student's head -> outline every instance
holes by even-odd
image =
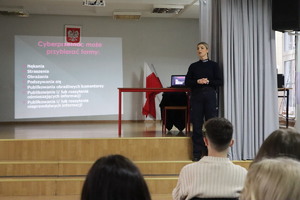
[[[211,118],[204,123],[202,131],[203,132],[203,136],[207,138],[209,140],[210,144],[216,151],[221,152],[227,150],[229,146],[231,146],[233,143],[232,137],[233,133],[233,127],[231,123],[231,122],[224,118]]]
[[[299,190],[300,182],[300,162],[289,158],[285,158],[281,158],[269,159],[264,159],[254,164],[249,168],[245,183],[244,188],[240,197],[240,200],[294,200],[299,199],[300,195],[300,188]]]
[[[264,158],[274,158],[282,156],[289,157],[296,159],[300,161],[300,133],[294,130],[290,129],[278,129],[271,133],[266,139],[261,146],[253,162],[256,162],[261,160]]]
[[[121,155],[109,155],[101,158],[96,161],[91,168],[88,173],[82,189],[81,200],[149,200],[151,199],[149,191],[145,181],[138,168],[127,158]]]

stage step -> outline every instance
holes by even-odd
[[[6,162],[1,161],[0,164],[0,177],[44,177],[42,176],[51,177],[55,177],[78,176],[85,176],[93,163],[92,161],[60,161],[56,162],[44,161],[22,161],[14,162],[10,161]],[[153,176],[162,175],[178,175],[182,167],[193,162],[192,161],[185,161],[133,161],[138,167],[144,175],[155,175]],[[250,162],[248,161],[232,161],[236,164],[248,169]]]
[[[79,139],[45,139],[23,140],[0,140],[0,196],[5,198],[9,197],[26,196],[51,196],[49,197],[80,195],[83,182],[88,171],[92,164],[100,157],[112,154],[121,154],[132,160],[139,168],[144,176],[152,195],[159,199],[160,195],[168,197],[165,200],[171,199],[171,192],[177,183],[178,175],[182,167],[191,162],[191,141],[190,137],[155,137],[153,138],[123,138]],[[247,168],[251,162],[243,161],[235,161],[235,163]]]
[[[112,154],[121,154],[132,160],[140,169],[146,180],[152,195],[170,195],[177,182],[178,173],[183,166],[191,162],[190,158],[191,152],[191,141],[189,137],[164,137],[144,138],[109,138],[77,139],[41,139],[19,140],[0,140],[0,177],[0,195],[4,197],[13,196],[44,196],[79,195],[86,174],[93,163],[100,157]]]
[[[55,196],[51,195],[53,196],[1,196],[1,200],[80,200],[80,195],[69,195],[59,196]],[[172,194],[151,194],[151,199],[154,200],[171,200],[173,199],[171,195]]]
[[[46,162],[38,161],[35,162],[31,161],[27,162],[24,161],[20,162],[0,162],[0,177],[35,177],[42,176],[53,177],[76,176],[85,176],[93,163],[92,161],[70,161],[62,162],[64,161],[54,162],[55,161],[50,162],[44,161]],[[171,175],[178,174],[183,166],[192,162],[193,161],[133,161],[138,167],[143,175]]]
[[[84,177],[80,178],[48,178],[44,177],[42,178],[0,178],[0,185],[1,191],[0,196],[48,196],[79,195],[81,192],[82,186],[85,179]],[[176,176],[167,176],[165,177],[145,177],[148,186],[151,194],[171,194],[172,190],[176,185],[178,177]]]
[[[94,161],[100,157],[110,154],[121,154],[134,161],[183,161],[191,159],[191,141],[190,137],[158,137],[148,138],[142,137],[140,138],[103,138],[99,139],[95,138],[91,139],[42,139],[20,140],[0,140],[0,160],[11,161]]]
[[[45,196],[76,195],[80,194],[82,185],[86,175],[93,162],[33,162],[26,162],[1,162],[0,165],[0,190],[0,196]],[[179,172],[183,166],[193,162],[189,161],[134,161],[144,175],[144,176],[152,195],[156,195],[161,194],[170,195],[177,182]],[[249,161],[233,161],[234,163],[242,166],[247,169],[251,162]]]

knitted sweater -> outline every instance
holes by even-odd
[[[180,173],[177,185],[174,189],[172,195],[174,200],[187,200],[196,197],[202,198],[207,197],[239,197],[241,191],[243,187],[247,172],[245,168],[234,164],[227,158],[215,157],[209,156],[205,156],[199,161],[195,163],[189,164],[183,167]]]

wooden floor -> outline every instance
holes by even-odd
[[[141,121],[130,121],[122,122],[122,132],[120,136],[118,134],[118,125],[117,121],[97,121],[63,122],[30,122],[8,123],[0,123],[0,139],[39,139],[84,138],[113,138],[144,137],[179,137],[190,136],[184,132],[179,132],[177,128],[173,127],[171,131],[167,133],[162,133],[162,126],[161,121],[148,120],[147,122]],[[285,119],[279,118],[280,127],[285,128]],[[293,127],[295,123],[294,120],[290,120],[289,127]]]
[[[171,137],[186,136],[185,132],[181,133],[174,126],[171,131],[166,134],[162,134],[162,126],[160,121],[140,121],[128,121],[122,123],[122,132],[120,137],[118,134],[118,125],[117,121],[106,121],[68,122],[36,122],[4,123],[0,123],[0,139],[40,139],[83,138],[117,138],[121,137],[125,138],[130,137]]]

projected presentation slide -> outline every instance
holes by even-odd
[[[80,43],[66,43],[64,37],[28,36],[15,36],[15,119],[34,118],[41,118],[83,116],[110,115],[114,115],[118,113],[118,88],[123,86],[122,57],[122,42],[121,38],[96,37],[82,37]]]

